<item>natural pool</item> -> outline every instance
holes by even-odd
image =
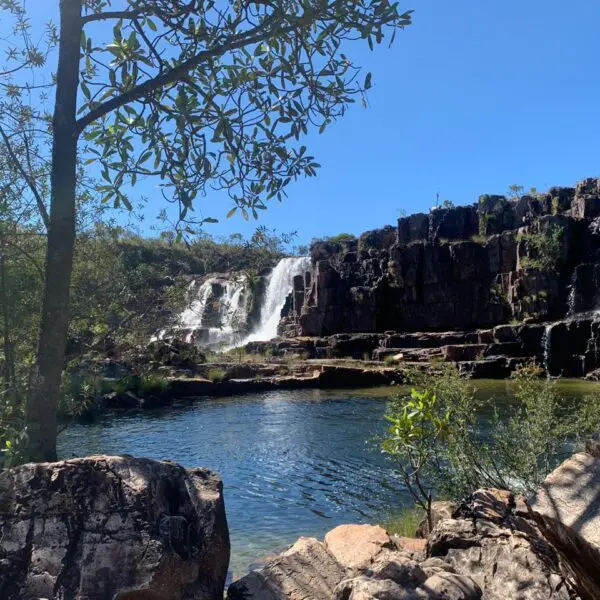
[[[59,453],[63,458],[95,454],[129,454],[157,459],[170,459],[187,466],[205,466],[219,473],[224,482],[226,507],[232,545],[231,576],[237,577],[247,572],[252,563],[289,545],[302,535],[321,537],[335,525],[352,522],[382,522],[394,515],[409,499],[390,465],[371,440],[386,427],[383,416],[388,399],[398,388],[378,388],[369,390],[293,390],[215,399],[201,399],[192,403],[180,403],[168,409],[108,416],[93,423],[73,425],[59,437]],[[510,385],[502,381],[477,382],[478,391],[495,402],[506,402],[510,397]],[[560,385],[566,395],[578,395],[596,389],[595,385],[564,381]]]

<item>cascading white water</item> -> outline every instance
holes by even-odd
[[[543,352],[543,365],[548,375],[550,374],[551,347],[551,342],[552,326],[551,324],[546,326],[542,338],[541,344]]]
[[[576,312],[577,290],[577,272],[575,269],[572,275],[571,281],[568,287],[569,292],[568,296],[567,305],[567,317],[573,316]]]
[[[293,281],[294,277],[305,273],[310,268],[310,257],[294,257],[281,259],[269,276],[266,289],[264,302],[261,311],[260,322],[256,330],[247,337],[244,342],[269,340],[277,336],[277,328],[286,299],[293,288]]]
[[[310,265],[310,257],[282,258],[268,277],[264,300],[261,310],[260,322],[254,331],[244,338],[240,338],[240,332],[245,330],[248,317],[248,291],[242,277],[235,277],[230,279],[211,277],[198,286],[198,282],[193,280],[188,289],[188,293],[193,299],[188,308],[182,312],[175,327],[170,330],[163,330],[151,339],[161,339],[174,332],[185,332],[185,341],[203,346],[224,350],[253,341],[263,341],[276,337],[281,311],[289,294],[293,288],[293,278],[307,271]]]
[[[233,345],[236,333],[247,318],[247,311],[245,293],[246,289],[244,283],[238,278],[228,279],[209,278],[200,285],[196,292],[197,282],[193,280],[188,289],[188,294],[195,297],[189,307],[182,312],[178,320],[177,330],[187,332],[185,341],[189,343],[197,341],[200,345],[214,347]],[[215,297],[215,288],[220,292],[219,296]],[[200,339],[196,339],[197,332],[201,332]]]
[[[187,309],[182,312],[179,318],[179,328],[191,331],[186,337],[186,341],[190,343],[194,330],[202,328],[202,322],[207,302],[212,292],[212,285],[216,280],[210,279],[201,284],[195,298]],[[188,288],[188,293],[191,297],[197,286],[197,281],[193,280]]]

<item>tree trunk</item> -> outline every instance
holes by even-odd
[[[6,247],[4,233],[0,233],[0,300],[2,304],[3,335],[4,355],[5,360],[3,377],[4,377],[4,392],[9,395],[11,401],[14,401],[15,367],[14,350],[12,342],[10,323],[10,310],[6,278]]]
[[[53,118],[53,134],[50,220],[46,264],[46,275],[41,316],[36,363],[30,379],[27,403],[27,419],[30,459],[36,461],[56,461],[57,410],[67,337],[70,288],[75,238],[75,214],[77,139],[76,116],[79,79],[80,46],[82,27],[82,0],[60,0],[60,36],[55,108]]]

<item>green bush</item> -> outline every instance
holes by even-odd
[[[475,389],[469,381],[462,379],[454,365],[440,365],[437,373],[410,371],[407,375],[414,386],[409,396],[401,395],[390,402],[386,416],[389,426],[381,442],[382,449],[392,459],[416,505],[428,512],[434,492],[443,497],[461,499],[481,487],[492,487],[511,490],[516,493],[528,493],[536,489],[551,470],[566,456],[583,446],[584,439],[600,427],[600,404],[598,396],[588,396],[574,405],[567,406],[558,393],[556,381],[541,377],[542,370],[530,364],[514,374],[514,404],[503,412],[495,409],[487,424],[482,418],[483,401],[475,395]]]
[[[547,270],[555,268],[559,266],[562,258],[562,240],[564,233],[564,229],[554,224],[550,224],[538,233],[530,233],[524,234],[519,238],[526,242],[529,252],[529,256],[523,258],[522,263],[523,267],[528,268],[538,268],[543,270]]]
[[[125,376],[115,380],[105,379],[102,384],[102,392],[109,393],[113,392],[120,395],[131,392],[141,396],[164,393],[169,390],[170,383],[166,377],[160,373],[151,372],[142,374],[138,376],[132,375]]]
[[[211,382],[216,383],[220,383],[226,380],[226,373],[223,369],[217,368],[212,368],[207,372],[206,376]]]
[[[355,241],[357,240],[356,236],[352,234],[346,233],[341,233],[334,236],[327,238],[327,241],[334,243],[341,243]]]
[[[168,391],[170,384],[169,380],[162,374],[158,373],[147,373],[149,374],[144,374],[139,378],[138,387],[139,392],[143,395],[150,394],[162,394]]]

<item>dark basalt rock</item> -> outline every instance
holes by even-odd
[[[600,180],[588,179],[573,188],[551,188],[547,194],[526,195],[511,201],[503,196],[485,195],[475,205],[436,209],[427,214],[418,214],[399,219],[397,228],[388,227],[366,233],[357,240],[326,241],[312,244],[312,270],[296,281],[280,329],[281,335],[292,337],[320,337],[341,334],[381,334],[391,330],[403,335],[415,332],[461,332],[458,339],[439,344],[428,337],[427,341],[383,339],[378,343],[347,339],[333,346],[333,351],[315,351],[315,356],[348,356],[358,358],[361,352],[384,357],[384,350],[432,346],[492,343],[488,340],[466,339],[471,331],[502,326],[494,343],[518,345],[485,349],[483,359],[501,354],[511,359],[543,356],[548,347],[542,344],[545,329],[535,329],[534,324],[563,320],[574,313],[595,309],[600,299]],[[580,373],[595,364],[596,356],[588,347],[596,329],[585,325],[566,325],[556,330],[557,340],[576,339],[577,352],[564,367],[565,373]],[[555,263],[550,268],[542,262],[532,236],[542,236],[557,226],[562,231]],[[527,327],[518,330],[506,324],[514,320],[527,323]],[[560,361],[558,345],[552,344],[551,349]],[[489,361],[475,371],[491,369]],[[469,348],[467,360],[458,362],[474,362]]]

